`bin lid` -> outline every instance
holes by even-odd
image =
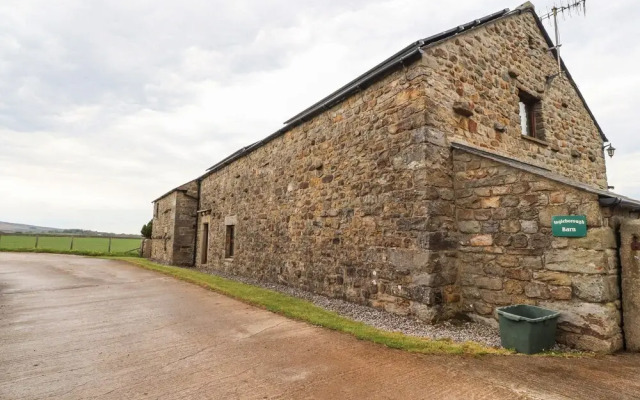
[[[559,317],[559,312],[540,307],[522,304],[513,305],[497,308],[497,313],[506,318],[515,321],[539,322]]]

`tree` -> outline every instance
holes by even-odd
[[[153,220],[150,220],[148,223],[143,225],[141,231],[141,233],[145,238],[150,239],[152,235],[152,226]]]

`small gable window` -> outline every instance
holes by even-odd
[[[537,98],[523,91],[519,91],[519,111],[522,134],[524,136],[541,140],[545,140],[542,118],[542,112],[541,101]]]

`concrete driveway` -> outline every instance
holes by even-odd
[[[327,399],[623,399],[640,398],[640,355],[625,354],[594,359],[565,359],[521,356],[495,357],[423,356],[392,350],[338,333],[291,320],[174,279],[120,262],[63,255],[0,253],[0,399],[13,399]]]

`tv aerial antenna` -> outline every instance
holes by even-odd
[[[558,76],[562,72],[561,68],[560,47],[561,47],[558,22],[558,16],[562,16],[564,20],[567,14],[570,18],[574,14],[582,14],[586,16],[586,0],[568,0],[566,4],[562,2],[558,5],[554,5],[551,10],[547,9],[548,13],[538,16],[542,20],[548,19],[553,24],[555,33],[555,46],[549,49],[554,51],[555,49],[558,66]]]

